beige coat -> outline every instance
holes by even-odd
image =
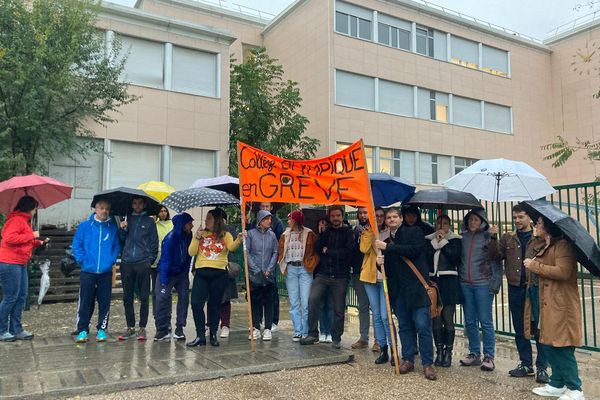
[[[582,326],[581,303],[577,281],[578,269],[574,247],[564,239],[552,239],[550,245],[540,253],[528,268],[539,276],[540,300],[540,343],[557,347],[582,346]]]

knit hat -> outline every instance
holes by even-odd
[[[298,225],[304,225],[303,220],[304,217],[302,211],[300,211],[296,210],[298,211],[293,211],[287,216],[290,218],[295,221]]]

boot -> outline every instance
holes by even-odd
[[[441,366],[447,368],[451,366],[452,362],[452,357],[453,347],[455,336],[455,332],[453,329],[452,331],[448,330],[446,332],[446,345],[444,351],[444,357],[443,357]]]
[[[436,357],[434,363],[435,366],[440,366],[442,365],[443,353],[444,346],[443,333],[442,329],[434,329],[433,332],[433,336],[436,349]]]
[[[383,364],[388,362],[389,361],[388,350],[388,346],[386,345],[382,346],[381,347],[380,354],[378,358],[375,360],[375,364]]]
[[[211,333],[210,336],[210,342],[211,346],[216,347],[218,347],[220,345],[218,340],[217,337],[216,333]]]

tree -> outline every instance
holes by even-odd
[[[237,141],[239,140],[275,155],[290,159],[306,159],[313,158],[321,141],[304,135],[308,119],[297,112],[302,100],[296,82],[283,79],[284,72],[282,66],[278,64],[276,59],[270,58],[264,47],[251,50],[251,54],[247,61],[241,64],[236,64],[235,59],[231,59],[230,76],[230,125],[229,170],[231,175],[237,176]]]
[[[561,136],[557,136],[557,142],[552,143],[541,146],[543,150],[553,151],[544,157],[544,160],[553,160],[552,165],[553,167],[557,168],[565,164],[570,159],[573,154],[579,150],[585,150],[587,153],[586,159],[595,161],[600,160],[600,141],[581,140],[577,138],[575,145],[570,145],[568,141]]]
[[[1,0],[0,5],[0,172],[1,178],[38,171],[44,172],[43,161],[52,160],[55,155],[86,154],[90,150],[98,150],[91,127],[94,123],[104,125],[116,121],[113,116],[120,106],[135,101],[136,97],[127,93],[128,84],[119,81],[126,59],[117,57],[121,48],[118,40],[107,52],[103,34],[94,26],[101,6],[96,0]]]

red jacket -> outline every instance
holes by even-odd
[[[1,233],[0,250],[0,262],[4,263],[24,265],[27,264],[32,255],[33,249],[41,245],[42,241],[34,239],[33,231],[30,224],[31,214],[19,211],[14,211],[9,214]]]

